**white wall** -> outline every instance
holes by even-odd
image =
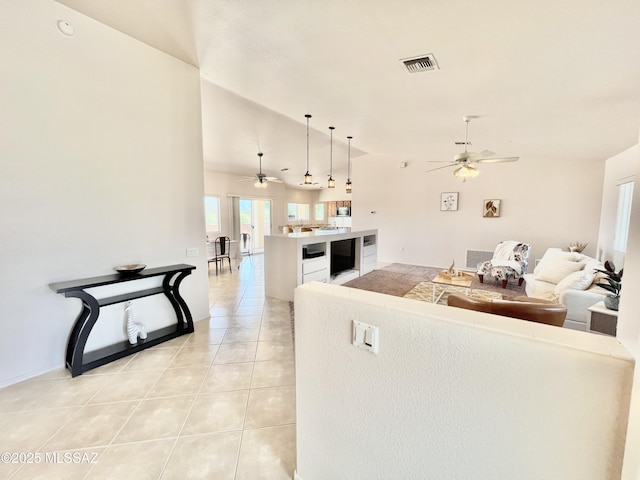
[[[319,191],[288,188],[282,183],[269,183],[266,189],[258,189],[254,187],[254,182],[246,179],[242,176],[212,171],[204,171],[205,194],[219,196],[221,205],[221,222],[222,234],[229,235],[230,229],[230,196],[238,196],[244,198],[260,198],[272,200],[272,230],[275,234],[280,226],[290,223],[287,219],[287,203],[305,203],[310,205],[311,222],[313,222],[314,204],[319,202]]]
[[[151,267],[181,263],[196,264],[197,270],[183,282],[182,292],[196,320],[208,317],[208,293],[203,220],[202,140],[199,75],[198,70],[50,0],[0,0],[0,15],[6,22],[0,33],[0,76],[1,80],[0,137],[0,263],[4,272],[0,278],[0,385],[6,385],[64,365],[66,342],[81,303],[76,299],[66,299],[47,288],[49,283],[113,273],[113,266],[141,262]],[[89,343],[95,347],[125,337],[122,305],[106,308]],[[138,321],[175,322],[173,309],[162,295],[135,302]],[[75,38],[66,38],[55,27],[59,18],[69,21],[76,29]],[[186,247],[200,247],[200,257],[186,258]],[[147,306],[154,318],[146,317]]]
[[[352,194],[347,194],[344,181],[339,181],[345,179],[336,180],[336,187],[332,189],[324,188],[319,191],[319,200],[324,202],[335,201],[348,201],[352,200]]]
[[[601,203],[604,164],[573,164],[564,161],[541,163],[534,159],[521,158],[519,162],[479,165],[480,175],[463,183],[452,175],[451,168],[425,174],[427,167],[410,158],[366,155],[354,161],[352,215],[354,228],[378,228],[380,235],[378,257],[380,262],[397,262],[446,267],[454,260],[457,266],[464,266],[466,249],[493,250],[498,242],[508,239],[531,243],[530,268],[535,258],[540,258],[548,247],[566,247],[574,241],[590,243],[584,253],[594,255],[596,251]],[[498,218],[482,218],[483,199],[502,199],[502,215]],[[459,192],[459,211],[440,211],[441,192]],[[399,161],[408,161],[408,168],[398,169]]]
[[[637,362],[640,358],[640,297],[635,293],[640,282],[640,188],[634,187],[634,191],[630,230],[629,234],[627,251],[624,264],[625,268],[623,280],[624,289],[621,296],[617,332],[617,337],[635,357]],[[635,378],[632,396],[627,438],[625,461],[622,480],[637,480],[640,476],[640,424],[640,368],[635,368]],[[638,178],[640,178],[640,150],[635,148],[636,160],[636,187]]]
[[[570,330],[331,285],[312,283],[295,289],[297,426],[297,474],[301,480],[396,478],[488,480],[537,480],[541,479],[596,480],[620,478],[629,397],[633,374],[633,359],[613,337],[602,337]],[[375,355],[350,345],[352,319],[380,327],[379,353]]]
[[[618,186],[621,181],[631,181],[638,168],[640,161],[640,143],[606,160],[603,187],[602,203],[600,219],[600,229],[598,241],[598,252],[602,260],[612,260],[618,269],[624,265],[624,253],[613,249],[618,201]]]

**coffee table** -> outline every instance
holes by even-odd
[[[435,285],[438,284],[459,287],[467,287],[467,294],[471,293],[471,285],[476,275],[464,272],[460,272],[455,276],[448,275],[446,271],[442,271],[431,281],[434,285],[433,292],[433,303],[436,304],[447,290],[444,286],[436,299],[436,290]]]
[[[444,271],[441,271],[431,282],[466,287],[470,287],[472,282],[476,275],[464,272],[459,272],[457,276],[452,276],[448,274]]]
[[[463,295],[484,300],[502,299],[503,295],[500,293],[489,291],[480,288],[472,291],[471,288],[445,284],[439,284],[430,282],[421,282],[402,297],[432,303],[440,303],[446,306],[445,295],[456,294]]]

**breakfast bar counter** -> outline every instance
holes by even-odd
[[[264,237],[265,291],[267,296],[289,301],[293,301],[294,289],[299,285],[315,281],[336,284],[342,284],[376,269],[378,229],[352,231],[340,228],[341,229],[320,229],[309,232],[269,235]]]

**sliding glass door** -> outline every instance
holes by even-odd
[[[271,235],[271,200],[267,199],[259,199],[232,197],[231,220],[234,237],[240,241],[240,247],[243,252],[263,252],[264,248],[264,235]]]

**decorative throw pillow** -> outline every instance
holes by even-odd
[[[559,282],[555,288],[554,293],[559,296],[563,292],[568,289],[581,290],[585,290],[591,286],[595,278],[595,271],[584,269],[570,274]]]
[[[573,261],[559,260],[561,261],[547,262],[543,262],[541,261],[534,271],[534,279],[556,284],[569,275],[580,270],[584,267],[584,264]]]
[[[539,269],[544,269],[548,263],[565,262],[579,262],[581,259],[581,255],[576,252],[568,252],[555,248],[549,248],[547,250],[534,270],[534,274],[537,274]],[[557,283],[556,281],[551,283]]]

